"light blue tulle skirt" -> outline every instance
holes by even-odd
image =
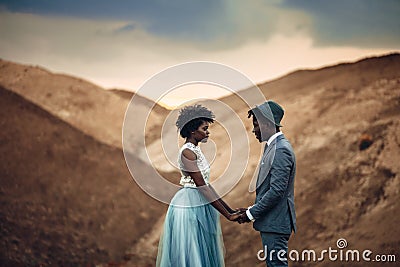
[[[210,204],[208,204],[202,194],[195,188],[186,187],[179,190],[172,200],[167,212],[164,225],[163,232],[160,238],[156,265],[162,267],[178,266],[181,267],[195,267],[199,266],[204,267],[213,267],[224,266],[224,248],[220,223],[220,216],[217,210]]]

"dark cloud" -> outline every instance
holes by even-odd
[[[204,0],[200,1],[172,0],[167,1],[161,0],[155,0],[137,1],[133,0],[127,1],[93,0],[70,0],[66,1],[52,0],[0,0],[0,5],[13,12],[34,13],[32,14],[47,15],[66,16],[70,17],[129,21],[153,34],[175,37],[180,36],[187,36],[194,33],[201,38],[214,38],[213,33],[204,28],[205,22],[212,20],[218,17],[223,17],[223,6],[221,0]]]
[[[234,47],[242,44],[250,40],[264,40],[276,34],[286,35],[303,34],[310,34],[316,46],[345,46],[379,48],[398,48],[400,43],[400,0],[394,0],[345,0],[323,1],[297,0],[254,0],[250,1],[230,0],[148,0],[144,1],[130,0],[71,0],[67,1],[59,0],[0,0],[0,7],[10,11],[43,15],[62,16],[82,18],[125,21],[126,25],[117,30],[117,33],[129,33],[139,28],[153,35],[173,40],[190,43],[196,47],[215,49]]]
[[[121,1],[99,0],[71,0],[67,1],[41,0],[0,0],[0,6],[11,12],[31,13],[40,15],[63,16],[90,19],[119,20],[126,21],[127,25],[132,25],[136,28],[140,28],[151,34],[161,37],[180,40],[186,42],[190,42],[196,46],[204,46],[215,47],[219,45],[224,47],[235,46],[244,42],[247,38],[258,39],[268,37],[272,33],[275,17],[269,7],[274,6],[274,1],[265,2],[261,0],[246,2],[238,0],[199,0],[195,1],[181,0],[151,0],[145,1],[129,0]],[[129,27],[120,30],[125,31],[133,28]]]
[[[325,46],[333,46],[340,45],[344,46],[394,48],[400,47],[400,21],[399,17],[400,11],[400,0],[387,0],[383,1],[371,0],[352,0],[318,1],[296,0],[285,0],[281,5],[285,8],[290,8],[298,10],[302,10],[310,16],[312,20],[310,32],[314,40],[314,45]]]
[[[129,23],[115,30],[115,32],[120,33],[130,32],[134,30],[135,30],[136,26],[132,23]]]

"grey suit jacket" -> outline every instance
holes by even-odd
[[[296,231],[296,220],[294,200],[294,183],[296,168],[296,159],[292,148],[288,140],[283,135],[279,135],[265,150],[262,159],[260,163],[259,172],[257,180],[257,184],[255,205],[249,210],[255,220],[253,226],[255,230],[263,232],[272,232],[276,233],[289,234]]]

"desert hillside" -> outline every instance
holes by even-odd
[[[109,89],[109,91],[114,93],[123,98],[130,101],[134,95],[136,97],[141,100],[139,102],[143,105],[149,108],[153,108],[157,114],[164,114],[170,111],[151,100],[138,94],[136,94],[133,92],[122,89],[118,89],[112,88],[114,89]]]
[[[135,111],[137,114],[137,116],[147,116],[147,113],[149,113],[149,124],[147,124],[145,129],[146,133],[145,134],[146,144],[150,144],[160,139],[161,135],[162,122],[164,121],[169,112],[167,109],[147,98],[126,90],[120,89],[110,89],[109,91],[114,93],[129,103],[134,96],[135,98],[135,103],[139,103],[140,107],[135,107]],[[137,139],[136,136],[133,136],[134,143]],[[136,153],[139,153],[136,148]]]
[[[122,148],[121,131],[125,112],[128,105],[133,94],[127,92],[123,93],[117,90],[107,90],[85,80],[62,74],[53,73],[39,66],[28,66],[7,61],[0,59],[0,85],[22,96],[31,102],[36,104],[55,116],[63,120],[87,134],[106,144]],[[139,117],[147,115],[151,101],[142,96],[138,96],[139,104],[136,108]],[[159,116],[158,112],[166,112],[163,108],[155,104],[154,112],[151,113],[152,120],[159,121]],[[134,144],[141,142],[133,136],[129,140]],[[154,136],[147,141],[153,142]]]
[[[138,240],[142,234],[151,229],[152,223],[165,211],[165,207],[145,194],[131,178],[120,149],[102,143],[65,122],[13,92],[1,86],[0,90],[1,128],[0,136],[1,144],[0,176],[1,228],[1,249],[0,258],[1,266],[91,266],[95,263],[121,261],[127,248]],[[144,173],[148,167],[143,163]]]

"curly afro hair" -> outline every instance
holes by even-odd
[[[196,105],[188,106],[183,107],[179,112],[178,118],[176,122],[176,125],[180,134],[184,138],[188,138],[192,134],[190,133],[198,129],[199,126],[204,122],[213,123],[215,116],[212,111],[201,105],[197,104]]]

